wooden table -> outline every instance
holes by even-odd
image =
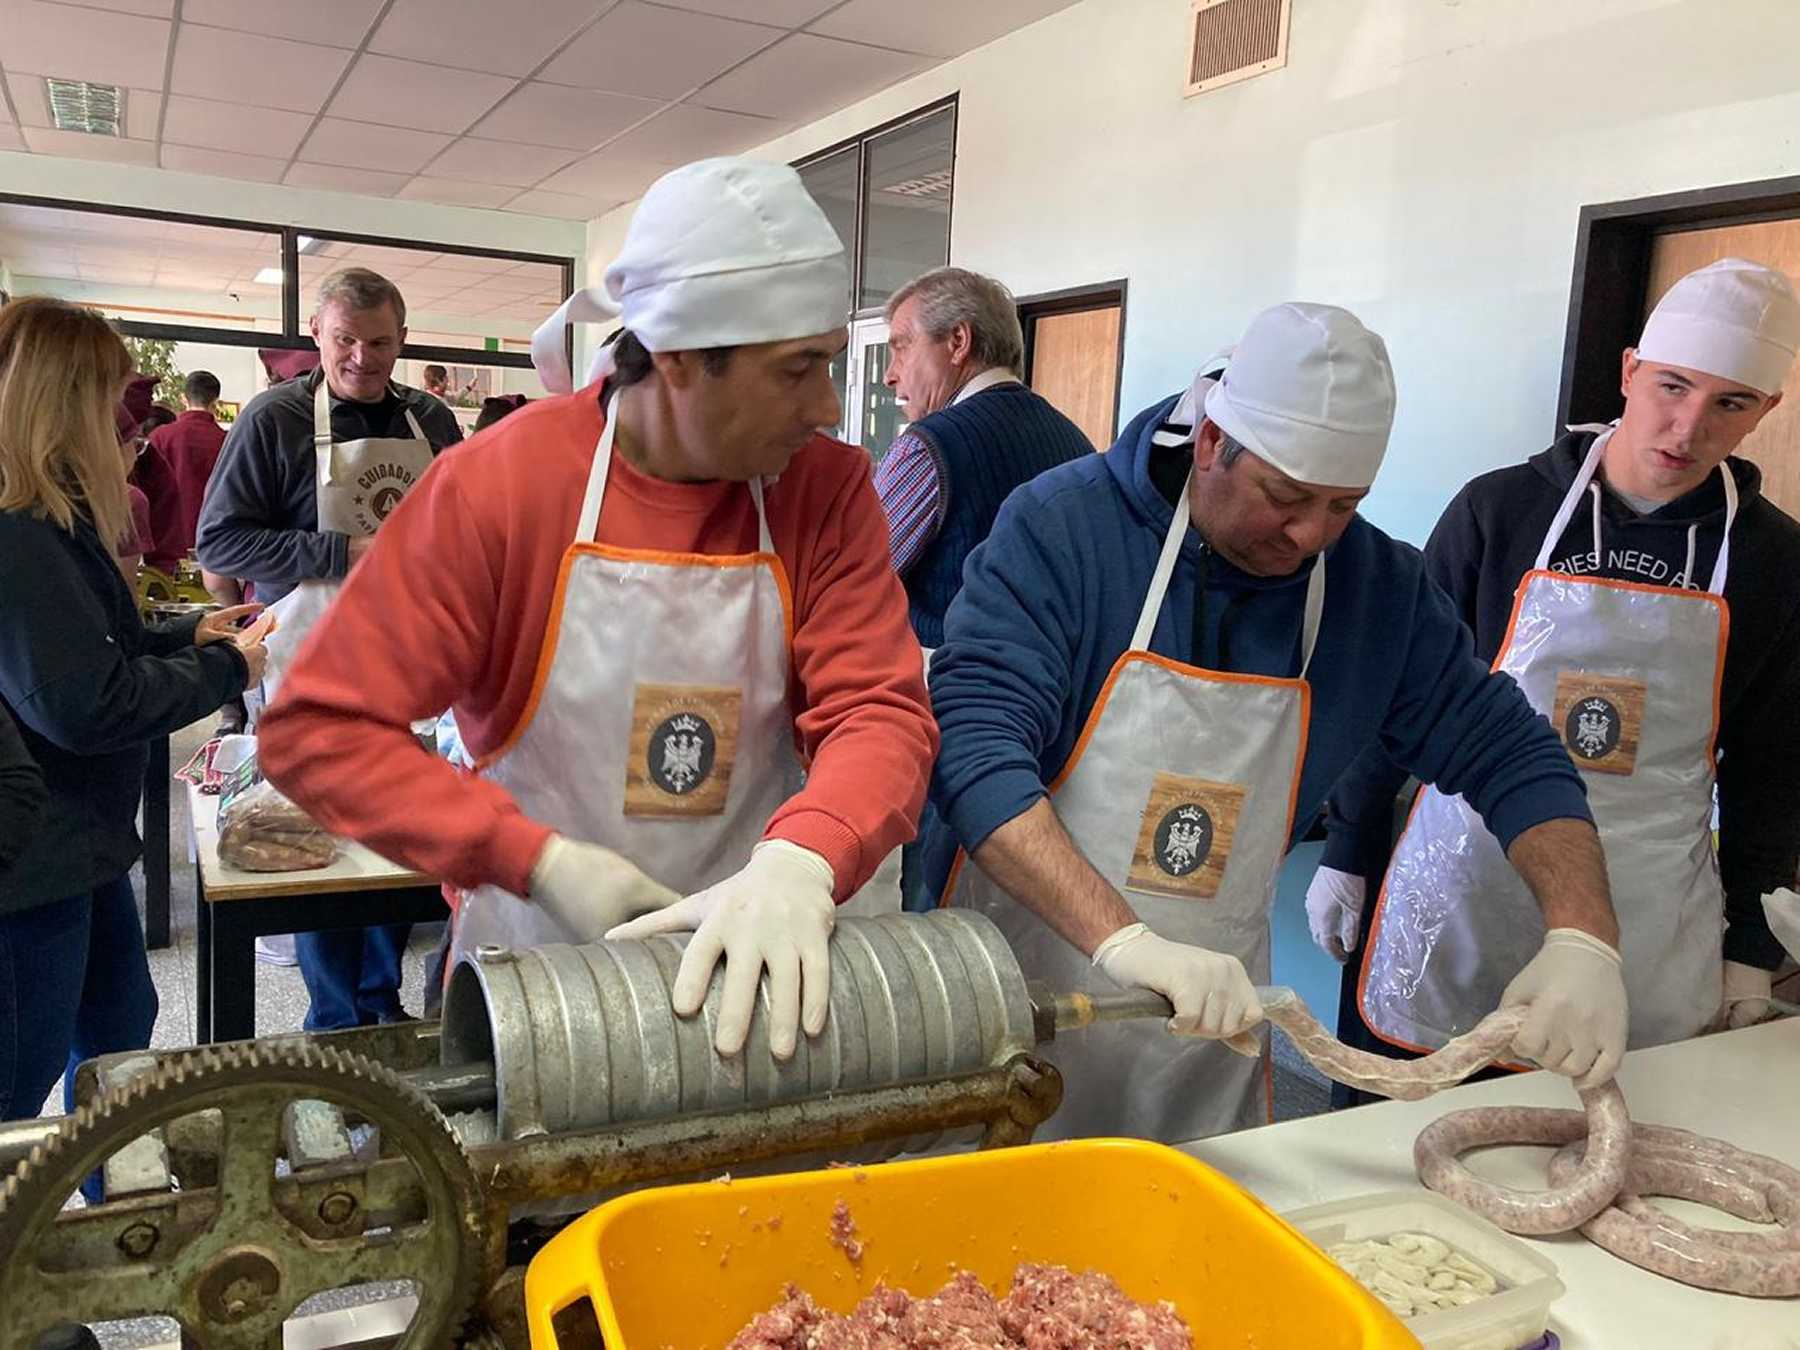
[[[253,943],[258,936],[444,920],[449,914],[438,883],[425,875],[396,866],[360,844],[342,842],[340,855],[329,867],[299,872],[253,873],[229,868],[219,859],[217,821],[219,798],[187,785],[197,866],[196,1043],[250,1038],[255,1035]]]

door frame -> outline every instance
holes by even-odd
[[[878,314],[850,321],[848,328],[847,363],[843,422],[841,440],[854,446],[862,445],[867,401],[864,396],[866,351],[870,347],[887,343],[889,336],[889,322],[885,315]]]
[[[1800,177],[1787,177],[1583,206],[1579,216],[1554,437],[1568,424],[1610,421],[1623,411],[1618,379],[1620,353],[1640,337],[1649,284],[1652,252],[1658,235],[1800,217]]]
[[[1015,298],[1024,340],[1023,368],[1019,373],[1024,383],[1030,387],[1035,348],[1035,325],[1039,318],[1118,307],[1120,317],[1111,436],[1116,437],[1119,428],[1128,312],[1127,305],[1129,282],[1125,277],[1107,281]]]

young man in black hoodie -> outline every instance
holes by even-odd
[[[1687,1037],[1715,1024],[1746,1025],[1768,1015],[1771,973],[1784,956],[1763,915],[1762,895],[1792,882],[1800,842],[1800,596],[1800,524],[1761,496],[1759,468],[1730,453],[1776,404],[1800,337],[1800,305],[1780,272],[1730,258],[1683,278],[1666,296],[1623,361],[1624,416],[1614,427],[1573,430],[1527,463],[1477,477],[1449,505],[1425,548],[1429,571],[1459,605],[1484,660],[1498,656],[1563,738],[1585,781],[1602,834],[1622,929],[1634,1047]],[[1493,1007],[1504,984],[1537,946],[1535,911],[1519,905],[1455,802],[1423,794],[1390,861],[1396,796],[1406,776],[1376,749],[1341,778],[1328,807],[1328,848],[1306,900],[1315,941],[1338,959],[1364,952],[1344,973],[1339,1034],[1400,1056],[1439,1044]],[[1719,852],[1712,858],[1709,804],[1716,770]],[[1378,906],[1364,899],[1385,874]]]

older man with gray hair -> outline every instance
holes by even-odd
[[[1049,468],[1094,451],[1081,429],[1020,380],[1025,345],[1013,296],[998,280],[961,268],[945,267],[921,275],[897,290],[888,302],[890,364],[885,378],[911,423],[895,440],[876,471],[876,487],[889,523],[892,564],[907,588],[913,629],[928,652],[942,642],[944,615],[961,584],[964,560],[989,533],[1002,502],[1015,488]]]
[[[391,376],[406,340],[406,305],[394,283],[369,269],[345,268],[324,278],[310,329],[322,359],[319,369],[274,386],[253,399],[234,421],[208,485],[197,528],[196,553],[205,570],[254,584],[256,599],[273,604],[304,584],[321,590],[342,580],[372,542],[373,535],[437,452],[463,438],[450,408],[427,393],[394,383]],[[307,1030],[328,1030],[400,1019],[400,954],[408,937],[407,925],[297,935],[296,954],[311,997]]]

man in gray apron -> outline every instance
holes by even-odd
[[[1552,939],[1504,999],[1532,1007],[1515,1049],[1565,1073],[1603,1081],[1622,1053],[1626,1012],[1603,862],[1576,773],[1517,687],[1476,661],[1465,629],[1412,551],[1355,515],[1385,452],[1395,401],[1383,342],[1341,308],[1289,303],[1254,319],[1219,380],[1198,382],[1190,438],[1167,445],[1177,398],[1141,413],[1109,453],[1057,467],[1014,494],[969,564],[929,678],[943,741],[932,796],[961,849],[941,877],[944,903],[977,906],[1000,923],[1029,975],[1061,988],[1157,990],[1175,1007],[1168,1031],[1145,1021],[1099,1027],[1051,1047],[1068,1086],[1052,1135],[1130,1134],[1177,1142],[1263,1120],[1267,1063],[1249,1033],[1263,1016],[1253,986],[1268,981],[1268,912],[1277,866],[1340,772],[1377,738],[1420,774],[1470,795],[1538,896]]]
[[[250,401],[231,428],[207,490],[197,531],[196,552],[204,569],[254,584],[256,600],[290,611],[280,630],[290,652],[372,541],[373,535],[441,449],[462,439],[451,410],[430,395],[392,382],[391,375],[406,338],[406,303],[394,284],[368,269],[347,268],[322,281],[311,329],[321,357],[321,368],[274,386]],[[322,1031],[397,1019],[402,1013],[399,1001],[400,958],[410,927],[393,925],[297,935],[296,954],[311,997],[306,1028]]]
[[[1625,414],[1614,426],[1575,428],[1532,460],[1473,480],[1445,512],[1426,550],[1428,565],[1467,618],[1482,656],[1516,679],[1567,747],[1586,782],[1618,904],[1633,1048],[1683,1039],[1717,1024],[1742,1026],[1768,1015],[1771,977],[1784,952],[1770,932],[1761,897],[1792,881],[1800,848],[1800,722],[1793,710],[1800,693],[1800,527],[1761,495],[1758,467],[1731,454],[1777,403],[1800,341],[1800,303],[1779,271],[1741,259],[1726,259],[1681,278],[1660,301],[1622,365]],[[1429,788],[1421,794],[1389,865],[1374,914],[1363,918],[1364,876],[1379,877],[1387,857],[1391,803],[1404,775],[1376,752],[1334,792],[1330,847],[1308,899],[1316,934],[1341,961],[1372,928],[1361,959],[1347,970],[1340,1033],[1362,1020],[1382,1045],[1403,1053],[1432,1048],[1471,1026],[1526,960],[1535,937],[1530,901],[1465,803]],[[1717,786],[1719,854],[1712,845]]]

